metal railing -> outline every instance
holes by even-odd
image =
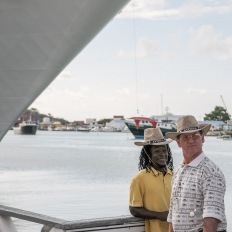
[[[72,232],[77,231],[90,231],[90,227],[92,231],[105,231],[114,229],[114,231],[121,231],[140,232],[144,231],[144,220],[142,219],[136,218],[132,216],[123,216],[107,218],[103,218],[84,220],[79,220],[69,221],[48,216],[36,213],[15,208],[6,206],[0,205],[0,232],[17,232],[11,217],[20,219],[43,225],[41,232],[64,232],[68,231]]]

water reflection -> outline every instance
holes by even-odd
[[[129,215],[128,206],[128,197],[129,182],[131,178],[137,171],[140,148],[134,145],[134,140],[132,136],[124,133],[101,133],[61,132],[44,132],[40,131],[34,136],[15,135],[10,130],[0,145],[0,156],[1,160],[0,171],[0,200],[1,204],[67,220],[73,220],[94,218],[125,215]],[[232,141],[225,141],[210,137],[207,137],[204,146],[205,153],[220,166],[226,177],[227,182],[226,205],[226,211],[228,220],[232,214],[231,191],[232,191],[230,169],[232,162],[232,158],[230,153],[232,145]],[[19,232],[31,232],[40,231],[43,226],[16,219],[14,219],[16,225]],[[174,164],[176,168],[182,158],[181,152],[175,143],[171,143],[174,159]],[[232,224],[228,221],[228,231],[232,230]]]

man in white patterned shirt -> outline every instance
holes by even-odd
[[[225,178],[222,172],[204,153],[202,149],[202,146],[205,140],[204,136],[209,130],[211,125],[199,125],[195,118],[190,115],[179,118],[177,125],[177,132],[171,132],[167,133],[168,137],[176,141],[178,145],[182,150],[183,156],[183,162],[178,168],[173,177],[172,193],[169,213],[167,221],[169,222],[169,232],[214,232],[218,231],[225,232],[227,225],[225,213],[224,197],[226,188]]]

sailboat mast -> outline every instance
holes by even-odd
[[[163,115],[163,95],[161,93],[161,115]]]
[[[135,12],[135,3],[133,3],[133,11],[134,15],[133,20],[133,24],[134,40],[134,59],[135,71],[136,87],[136,98],[137,110],[137,114],[139,114],[139,108],[138,104],[139,106],[138,97],[138,77],[137,62],[137,55],[136,40],[136,26],[135,17],[136,19]]]

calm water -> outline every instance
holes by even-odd
[[[15,135],[10,130],[0,144],[0,204],[35,212],[63,219],[70,220],[86,219],[112,216],[129,215],[128,206],[128,195],[129,183],[132,176],[138,171],[137,167],[140,148],[134,145],[134,140],[132,134],[122,133],[102,133],[92,132],[88,133],[80,132],[50,132],[38,131],[35,136],[19,135]],[[232,178],[230,174],[230,170],[232,165],[232,140],[228,141],[224,141],[213,137],[207,137],[204,146],[204,150],[207,155],[220,166],[224,173],[227,181],[226,204],[226,211],[228,222],[228,231],[232,231],[232,223],[230,219],[232,215]],[[41,230],[42,226],[19,220],[14,220],[19,232],[36,232]],[[171,145],[173,153],[175,166],[176,168],[182,158],[181,152],[174,141]]]

